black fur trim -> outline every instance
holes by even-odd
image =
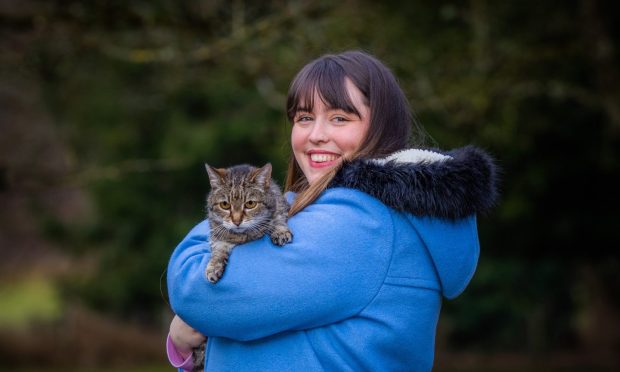
[[[484,151],[473,146],[468,146],[447,152],[433,151],[453,157],[439,162],[413,163],[399,163],[392,161],[382,164],[366,159],[358,159],[344,164],[329,187],[345,187],[357,189],[378,199],[388,206],[400,211],[408,212],[418,216],[431,216],[452,219],[458,219],[472,214],[487,212],[496,202],[498,196],[497,185],[497,168],[493,159]]]

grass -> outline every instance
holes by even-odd
[[[23,328],[35,321],[48,321],[56,319],[61,315],[62,309],[61,301],[53,284],[43,278],[30,278],[15,282],[6,282],[0,283],[0,328]]]

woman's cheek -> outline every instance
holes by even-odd
[[[292,148],[294,152],[301,151],[303,151],[304,146],[305,142],[305,138],[303,129],[298,126],[294,126],[291,133],[291,142]]]

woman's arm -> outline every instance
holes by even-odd
[[[329,189],[316,202],[290,219],[289,223],[294,235],[293,242],[282,247],[273,246],[268,237],[236,247],[231,255],[225,274],[216,285],[205,280],[204,271],[210,256],[207,240],[208,226],[205,222],[199,225],[182,241],[173,254],[168,269],[168,281],[171,304],[175,312],[195,329],[208,336],[220,336],[240,340],[252,340],[289,330],[307,329],[340,321],[358,313],[370,303],[383,283],[390,261],[393,241],[393,230],[391,216],[387,208],[377,200],[363,193],[347,189]]]

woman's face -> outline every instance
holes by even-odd
[[[359,90],[350,80],[346,78],[345,86],[352,103],[360,114],[349,113],[340,109],[326,106],[319,96],[315,91],[313,112],[299,111],[295,114],[291,138],[292,147],[295,158],[310,185],[340,162],[343,156],[351,155],[356,151],[365,137],[370,124],[370,109],[364,102],[363,94]]]

